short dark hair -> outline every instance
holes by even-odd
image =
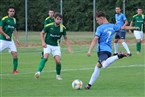
[[[49,9],[48,11],[55,11],[53,9]]]
[[[121,10],[121,7],[119,6],[114,7],[116,8],[120,8]]]
[[[8,12],[9,10],[10,9],[14,9],[15,11],[15,7],[11,6],[9,7],[8,8]]]
[[[54,16],[54,18],[61,17],[59,18],[63,18],[61,14],[57,12],[56,12]]]
[[[96,17],[106,17],[105,13],[101,11],[97,11],[99,12],[96,12]]]
[[[143,8],[139,6],[138,8],[137,6],[137,10],[140,9],[141,9]]]

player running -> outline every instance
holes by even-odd
[[[44,21],[44,26],[50,23],[54,22],[54,10],[50,9],[49,8],[48,15],[49,15]],[[41,57],[41,59],[45,56],[43,55],[44,53],[42,50]]]
[[[68,39],[67,35],[66,34],[66,30],[65,26],[61,24],[62,19],[62,15],[58,13],[56,13],[54,17],[55,17],[55,22],[53,23],[47,24],[44,28],[44,30],[40,33],[42,45],[43,46],[44,56],[42,60],[41,60],[39,65],[38,68],[37,72],[35,73],[35,77],[38,79],[40,76],[40,74],[44,67],[46,62],[47,61],[50,54],[51,52],[55,60],[56,64],[56,79],[58,80],[62,80],[61,75],[60,77],[61,69],[61,65],[60,61],[61,53],[60,47],[59,45],[61,37],[63,36],[69,52],[72,52]],[[45,35],[45,39],[44,37]]]
[[[98,43],[97,47],[97,51],[98,57],[99,58],[98,62],[95,67],[94,71],[88,84],[86,85],[85,89],[90,89],[93,84],[98,77],[99,76],[101,67],[106,68],[110,65],[117,60],[127,56],[129,55],[122,53],[118,53],[117,55],[111,56],[112,50],[112,40],[114,33],[120,30],[121,29],[136,29],[136,27],[132,27],[128,26],[121,27],[121,26],[109,23],[107,19],[106,20],[106,16],[105,13],[101,12],[97,12],[96,15],[96,19],[97,23],[101,26],[98,26],[96,31],[95,36],[92,41],[87,54],[89,56],[91,56],[91,53],[95,45]]]
[[[16,46],[12,38],[12,34],[14,33],[15,39],[17,43],[19,43],[18,38],[18,36],[16,28],[16,19],[14,18],[15,12],[15,11],[14,7],[9,7],[8,10],[8,16],[3,17],[0,22],[0,52],[1,52],[5,49],[7,48],[11,53],[13,58],[13,74],[17,74],[18,73],[17,69],[18,65],[18,59]]]
[[[118,52],[118,42],[120,41],[123,46],[127,52],[130,57],[131,55],[131,53],[128,47],[128,46],[125,41],[126,31],[127,30],[120,30],[116,32],[114,43],[114,54],[115,56]],[[118,25],[123,26],[123,27],[127,25],[128,23],[126,16],[122,13],[121,12],[120,6],[119,8],[117,5],[115,12],[116,10],[115,18],[117,26]]]
[[[143,12],[141,7],[138,7],[137,10],[137,14],[133,16],[132,20],[130,24],[130,26],[133,26],[141,28],[139,29],[141,30],[136,30],[132,31],[134,32],[134,35],[136,39],[136,46],[137,54],[140,54],[141,50],[141,43],[143,39],[143,28],[145,27],[143,27],[145,23],[145,15],[141,13]]]

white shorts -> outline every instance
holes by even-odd
[[[134,30],[134,35],[136,39],[140,39],[143,40],[143,31],[140,31]]]
[[[0,40],[0,52],[4,50],[4,49],[8,49],[10,53],[11,52],[14,51],[12,52],[17,52],[16,46],[13,40],[12,41]]]
[[[51,52],[54,58],[56,55],[61,56],[61,53],[60,46],[55,46],[47,45],[47,47],[45,48],[43,48],[44,54],[48,53],[49,55]]]

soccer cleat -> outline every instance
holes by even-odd
[[[58,80],[62,80],[61,76],[60,75],[56,75],[56,79]]]
[[[13,74],[18,74],[18,72],[19,71],[15,70],[14,69]]]
[[[127,53],[127,57],[132,56],[132,54],[131,53]]]
[[[118,58],[120,59],[124,57],[127,57],[128,55],[122,52],[118,53]]]
[[[114,55],[118,55],[118,53],[114,53],[113,55],[116,56]]]
[[[35,78],[38,79],[40,76],[40,72],[36,72],[35,74]]]
[[[91,87],[90,83],[89,85],[88,83],[85,87],[86,90],[89,90]]]

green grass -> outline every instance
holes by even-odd
[[[133,55],[132,57],[124,58],[113,63],[110,67],[106,69],[102,69],[99,77],[93,85],[91,90],[73,90],[71,86],[72,81],[76,79],[82,80],[85,86],[88,82],[90,78],[93,71],[95,65],[98,59],[94,48],[93,54],[91,57],[87,57],[86,54],[89,46],[88,44],[84,45],[74,44],[72,46],[74,53],[71,54],[67,52],[66,46],[62,45],[62,56],[61,60],[62,66],[62,74],[63,80],[58,82],[55,78],[55,63],[51,55],[48,60],[42,73],[41,74],[40,79],[37,80],[33,77],[37,69],[38,65],[40,61],[40,54],[42,49],[40,45],[39,33],[30,32],[29,35],[29,44],[33,44],[38,46],[21,47],[18,48],[19,62],[19,75],[12,75],[12,58],[10,54],[9,54],[7,50],[3,51],[0,55],[0,97],[144,97],[145,87],[145,82],[144,78],[145,78],[144,72],[145,68],[144,57],[144,49],[145,45],[143,45],[142,55],[136,55],[135,43],[128,43],[131,51]],[[69,38],[71,43],[75,41],[84,42],[90,42],[93,36],[91,32],[87,32],[81,33],[77,32],[75,33],[68,33]],[[25,43],[25,33],[19,33],[21,45]],[[123,47],[119,44],[119,51],[125,51]],[[134,40],[134,37],[129,35],[130,39]]]

